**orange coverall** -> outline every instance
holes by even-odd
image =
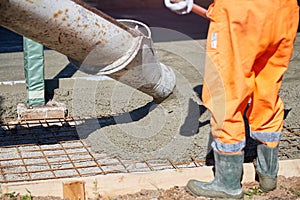
[[[278,95],[284,73],[287,69],[293,50],[293,45],[298,26],[299,14],[299,8],[296,0],[215,0],[208,10],[207,14],[211,21],[208,34],[207,45],[207,55],[202,96],[204,104],[212,113],[211,124],[212,132],[214,139],[212,146],[216,151],[232,153],[241,151],[245,145],[245,127],[243,115],[247,106],[250,101],[250,105],[246,115],[248,119],[251,131],[250,136],[270,147],[275,147],[279,144],[281,131],[283,126],[284,108],[283,102]]]

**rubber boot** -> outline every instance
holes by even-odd
[[[186,190],[190,193],[195,196],[200,196],[213,198],[236,199],[243,199],[243,192],[241,186],[241,182],[240,184],[242,174],[243,166],[244,153],[232,155],[224,154],[220,154],[214,150],[215,166],[215,177],[213,181],[209,182],[202,182],[195,180],[190,180],[186,186]]]
[[[279,167],[278,160],[278,153],[279,149],[278,146],[275,148],[271,148],[263,144],[259,144],[257,147],[256,171],[259,181],[259,188],[265,192],[268,192],[273,190],[276,189],[277,183],[277,175]]]

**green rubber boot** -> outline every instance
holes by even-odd
[[[244,153],[233,155],[224,154],[220,154],[214,150],[215,166],[215,177],[213,181],[209,182],[202,182],[195,180],[190,180],[186,186],[186,190],[190,193],[195,196],[200,196],[212,198],[237,199],[243,199],[243,192],[241,186],[241,182],[240,184],[242,174],[243,166]]]
[[[263,144],[259,144],[257,147],[256,171],[259,181],[259,188],[265,192],[268,192],[273,190],[276,189],[277,183],[277,175],[279,167],[278,160],[278,153],[279,149],[278,146],[275,148],[271,148]]]

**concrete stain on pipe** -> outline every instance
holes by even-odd
[[[153,50],[151,38],[144,35],[138,30],[116,20],[96,9],[80,1],[62,0],[2,0],[0,3],[0,24],[5,27],[15,32],[40,43],[65,55],[84,71],[90,74],[100,75],[105,74],[142,91],[156,98],[164,98],[171,93],[175,85],[175,76],[172,70],[158,62],[156,54],[152,54],[151,69],[157,67],[155,71],[146,70],[145,59],[138,61],[137,57],[144,53],[145,45]],[[139,66],[133,66],[134,60],[137,65],[142,65],[143,71],[151,74],[146,76],[142,74],[134,72],[132,78],[139,77],[138,85],[129,83],[137,81],[128,81],[114,73],[124,70],[133,72],[134,68]],[[148,77],[166,77],[171,80],[169,86],[156,87],[160,79],[152,79]],[[149,85],[149,81],[153,87],[151,91],[147,86],[147,90],[143,89],[144,85]],[[164,71],[162,68],[167,68],[170,73],[163,75]],[[164,93],[153,88],[165,88]],[[159,73],[154,76],[153,73]],[[147,57],[151,56],[149,53]]]

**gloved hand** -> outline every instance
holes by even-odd
[[[193,5],[193,0],[185,0],[181,1],[175,0],[164,0],[165,6],[171,10],[172,11],[178,14],[182,15],[190,13],[192,9]]]

